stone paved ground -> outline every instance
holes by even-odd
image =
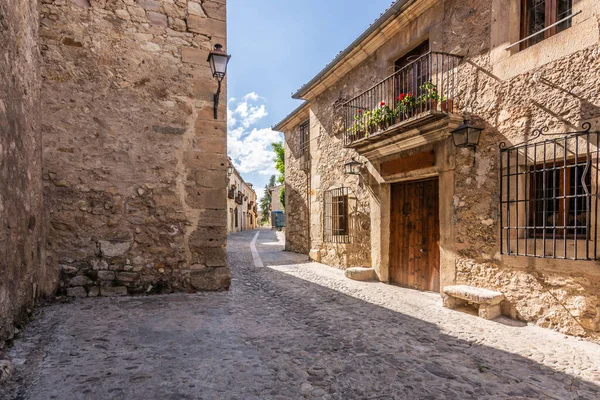
[[[229,254],[234,276],[231,292],[113,299],[86,299],[68,304],[47,306],[10,351],[18,370],[17,381],[0,392],[1,399],[300,399],[304,398],[347,399],[600,399],[600,346],[539,328],[519,324],[509,320],[485,321],[467,313],[443,309],[439,296],[376,283],[353,282],[343,278],[343,272],[314,263],[305,263],[302,256],[280,252],[283,246],[273,232],[262,230],[258,239],[258,269],[249,247],[255,231],[230,236]]]

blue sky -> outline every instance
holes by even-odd
[[[228,43],[227,50],[232,56],[228,71],[228,120],[229,154],[246,181],[253,183],[260,198],[271,174],[275,173],[270,143],[282,139],[281,135],[269,129],[299,105],[300,101],[291,99],[291,94],[307,82],[369,26],[392,2],[388,0],[309,0],[296,1],[284,0],[228,0]]]

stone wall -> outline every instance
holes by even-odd
[[[537,52],[548,52],[559,46],[551,41],[568,41],[572,48],[577,46],[577,26],[565,32],[519,54],[521,67],[529,62],[533,65],[526,72],[509,79],[502,79],[493,74],[495,66],[490,55],[495,49],[489,42],[494,39],[490,24],[480,25],[481,17],[492,15],[491,2],[479,1],[467,6],[458,1],[446,2],[444,27],[445,49],[469,55],[469,62],[462,67],[463,83],[460,96],[463,100],[462,107],[475,115],[477,123],[486,128],[473,167],[471,151],[459,151],[456,155],[454,210],[456,237],[456,282],[497,289],[508,296],[502,307],[505,315],[553,328],[569,334],[595,336],[600,335],[600,270],[595,262],[559,260],[541,260],[525,257],[499,256],[499,142],[522,143],[534,129],[547,126],[550,132],[561,132],[579,129],[584,121],[591,122],[594,129],[600,129],[600,73],[597,66],[600,62],[600,42],[579,51],[575,51],[547,64],[533,67]],[[599,28],[600,7],[589,2],[580,5],[586,14],[597,13],[592,18],[596,32]]]
[[[286,226],[285,235],[286,239],[285,250],[303,254],[308,254],[310,249],[309,244],[309,185],[310,173],[308,169],[311,162],[307,159],[308,155],[303,152],[301,148],[300,125],[296,125],[288,130],[285,134],[285,197],[286,209],[290,211],[286,213]]]
[[[516,144],[526,140],[536,128],[547,126],[553,133],[577,129],[585,121],[592,123],[594,129],[600,129],[600,72],[597,67],[600,62],[600,47],[598,40],[600,5],[585,0],[579,4],[584,11],[572,28],[525,51],[508,53],[504,49],[509,40],[498,33],[505,25],[514,25],[514,16],[508,21],[497,1],[479,0],[467,3],[454,0],[436,4],[411,19],[406,27],[379,47],[376,52],[314,98],[309,99],[311,115],[311,257],[331,265],[344,268],[370,262],[380,273],[380,279],[387,281],[389,239],[385,233],[390,228],[384,214],[389,212],[389,188],[394,179],[387,180],[381,177],[378,162],[367,163],[367,170],[358,178],[343,175],[343,164],[356,154],[343,146],[342,123],[337,106],[387,76],[395,60],[413,46],[429,37],[432,49],[465,56],[459,70],[459,90],[456,101],[461,111],[473,114],[473,122],[485,129],[473,163],[473,150],[441,145],[446,151],[437,152],[440,178],[440,199],[453,199],[440,203],[441,233],[441,272],[444,283],[467,284],[499,290],[508,298],[503,304],[503,314],[575,335],[596,336],[600,333],[600,270],[595,262],[541,259],[500,255],[499,242],[499,144],[503,142]],[[360,226],[359,239],[353,246],[326,244],[322,239],[323,191],[336,186],[348,186],[356,196],[359,214],[372,215],[371,226],[367,217]],[[415,170],[402,179],[417,179],[431,175],[432,170]],[[410,153],[398,152],[395,157],[403,157]],[[299,186],[292,179],[290,185]]]
[[[120,295],[194,289],[219,290],[229,287],[230,277],[226,262],[226,129],[224,100],[217,120],[213,120],[213,94],[217,88],[206,59],[214,44],[226,45],[225,0],[204,1],[166,0],[42,0],[40,11],[40,33],[42,44],[44,168],[43,175],[49,225],[48,250],[53,264],[61,265],[64,291],[72,296]]]
[[[45,263],[44,233],[45,215],[43,211],[41,145],[39,50],[37,44],[38,9],[36,0],[13,0],[0,2],[0,84],[0,349],[4,341],[14,335],[14,324],[19,325],[26,319],[28,311],[32,309],[38,296],[51,294],[56,284],[58,274]]]

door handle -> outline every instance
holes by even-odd
[[[421,249],[420,251],[421,253],[425,253],[427,251],[425,249]]]

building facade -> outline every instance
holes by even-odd
[[[213,98],[218,86],[206,58],[217,43],[226,46],[226,23],[225,0],[148,0],[142,1],[50,0],[38,1],[18,0],[0,4],[0,52],[0,168],[0,248],[10,248],[10,254],[0,253],[0,340],[10,335],[7,327],[22,316],[40,294],[49,294],[58,289],[69,296],[83,297],[168,292],[175,290],[219,290],[229,288],[230,276],[226,256],[226,107],[223,101],[215,119],[213,113]]]
[[[232,167],[232,172],[229,179],[227,194],[227,204],[228,208],[227,219],[227,233],[239,232],[258,228],[258,213],[257,196],[251,183],[245,182],[237,170]]]
[[[594,1],[506,1],[403,1],[398,1],[344,51],[293,96],[306,102],[275,127],[285,134],[286,166],[287,250],[310,254],[311,259],[342,268],[365,266],[374,268],[379,280],[421,290],[440,292],[446,285],[463,284],[497,290],[506,295],[501,311],[508,316],[583,337],[600,334],[600,275],[597,244],[598,131],[600,127],[600,84],[599,3]],[[465,120],[479,130],[472,130],[476,146],[461,146],[465,130],[452,134]]]

